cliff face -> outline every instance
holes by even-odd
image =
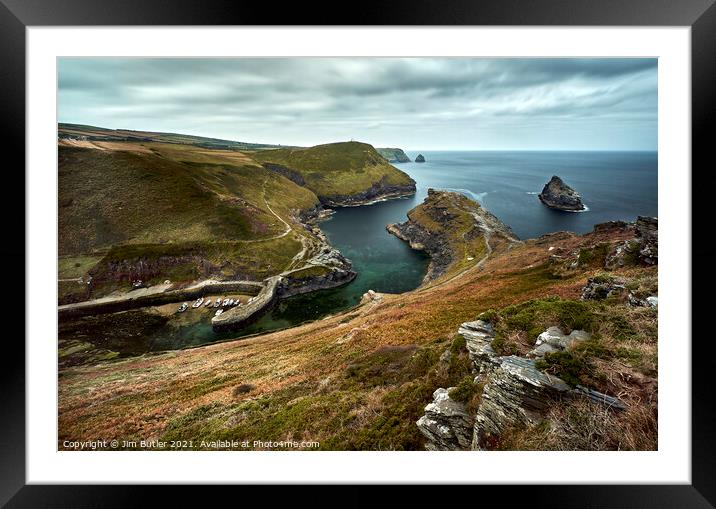
[[[411,248],[424,251],[430,255],[431,261],[425,280],[430,281],[449,273],[461,270],[477,263],[491,252],[496,243],[517,241],[507,226],[477,203],[458,193],[428,189],[428,195],[422,204],[408,212],[408,221],[401,223],[393,223],[386,226],[387,231],[410,244]]]
[[[382,156],[390,163],[399,163],[410,162],[410,158],[406,155],[402,149],[398,148],[376,148],[376,151]]]
[[[372,203],[378,201],[412,195],[416,192],[415,182],[403,184],[390,184],[386,179],[382,179],[378,182],[374,183],[367,189],[351,194],[344,194],[324,196],[318,196],[321,203],[329,207],[346,207],[363,205]]]
[[[580,211],[585,209],[580,196],[575,190],[563,182],[561,178],[557,176],[553,176],[549,182],[544,187],[542,191],[539,195],[540,200],[546,205],[552,208],[568,211]]]
[[[283,175],[312,191],[325,206],[352,206],[415,193],[415,181],[406,173],[392,166],[375,148],[368,144],[352,141],[321,145],[313,147],[259,151],[251,155],[254,159],[262,163],[265,167]]]

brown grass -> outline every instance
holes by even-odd
[[[397,296],[387,295],[380,301],[294,328],[246,339],[192,349],[61,370],[59,381],[59,440],[98,437],[148,439],[168,436],[252,437],[256,439],[299,437],[320,441],[330,448],[421,449],[421,439],[414,424],[438,383],[456,383],[468,373],[439,367],[436,359],[450,344],[460,323],[475,319],[480,312],[552,295],[576,299],[591,272],[578,270],[563,277],[555,277],[546,269],[549,256],[546,245],[536,240],[510,249],[500,245],[483,267],[472,267],[453,280]],[[656,381],[630,368],[621,371],[632,376],[628,391],[639,379],[646,389],[629,402],[630,410],[620,417],[597,413],[592,424],[600,433],[579,432],[579,443],[592,447],[649,448],[656,439],[655,421]],[[554,407],[553,421],[565,423],[553,433],[546,447],[567,447],[561,437],[577,424],[559,417],[567,408]],[[363,365],[385,379],[378,385],[349,377],[349,367]],[[574,250],[594,239],[567,235],[557,241],[565,249]],[[234,389],[242,383],[254,386],[250,392],[236,395]],[[604,430],[616,418],[622,429]],[[622,437],[625,425],[633,430],[633,438]],[[613,382],[627,384],[616,370]],[[393,356],[384,362],[386,352]]]

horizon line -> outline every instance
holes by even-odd
[[[441,151],[464,152],[578,152],[658,152],[658,148],[649,149],[645,148],[624,149],[602,148],[424,148],[420,149],[404,148],[390,144],[380,145],[369,143],[373,148],[398,148],[404,151],[418,152],[423,151],[428,152]],[[230,142],[258,145],[271,145],[283,147],[309,148],[314,146],[345,142],[345,140],[340,140],[329,142],[322,142],[307,146],[284,143],[257,141],[245,141],[236,139],[222,138],[200,134],[190,134],[177,131],[158,131],[134,128],[114,127],[107,127],[90,124],[57,120],[57,125],[61,124],[90,127],[119,131],[127,131],[144,132],[160,134],[173,134],[185,136],[191,136]],[[357,141],[362,143],[368,143],[352,138],[347,141]]]

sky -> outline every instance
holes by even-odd
[[[354,139],[380,147],[398,147],[408,150],[657,150],[657,59],[579,59],[387,58],[92,58],[60,58],[58,64],[58,122],[87,124],[100,127],[181,133],[239,141],[304,146]]]

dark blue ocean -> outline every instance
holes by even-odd
[[[479,202],[508,225],[521,239],[532,238],[550,232],[564,230],[582,233],[590,231],[595,224],[611,220],[635,220],[638,215],[656,216],[658,212],[657,193],[657,152],[424,152],[426,163],[407,163],[395,165],[415,178],[418,186],[415,202],[422,201],[428,187],[460,191]],[[581,194],[588,211],[576,213],[555,211],[544,206],[536,196],[552,175],[557,175]],[[417,152],[409,152],[413,159]]]

